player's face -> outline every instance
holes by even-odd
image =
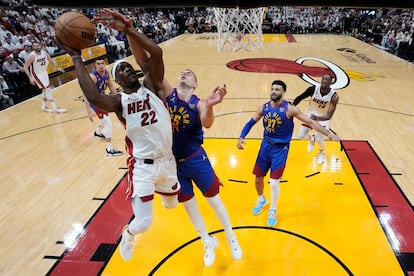
[[[103,73],[105,71],[106,65],[105,61],[103,60],[97,60],[95,63],[95,68],[97,72],[99,72]]]
[[[133,67],[129,63],[125,62],[121,62],[117,67],[115,72],[116,78],[118,82],[124,89],[129,90],[136,90],[140,86],[137,73],[136,72]]]
[[[179,77],[179,84],[181,85],[185,85],[191,87],[196,88],[197,84],[197,82],[195,74],[191,70],[187,69],[183,71],[182,71]]]
[[[35,44],[32,44],[32,49],[36,52],[40,52],[42,47],[41,48],[41,44],[37,43],[33,43]]]
[[[282,86],[280,85],[275,84],[271,86],[270,97],[271,100],[275,102],[280,101],[278,100],[282,99],[284,92],[285,92]]]
[[[323,76],[323,77],[321,81],[321,87],[324,91],[329,89],[332,82],[332,80],[330,76]]]

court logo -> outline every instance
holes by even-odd
[[[298,59],[295,61],[283,59],[271,58],[256,58],[236,60],[230,62],[225,65],[229,68],[235,70],[247,72],[266,73],[283,73],[296,75],[308,83],[312,85],[318,84],[323,75],[328,74],[332,76],[335,80],[331,87],[336,90],[346,88],[349,83],[349,78],[346,72],[332,62],[316,57],[304,57]],[[319,63],[324,66],[314,66],[304,65],[307,61]]]
[[[348,60],[349,61],[355,63],[360,63],[362,62],[370,64],[375,64],[376,62],[371,58],[364,54],[358,53],[357,52],[355,49],[349,48],[338,48],[337,51],[339,51],[341,56],[342,56]]]
[[[274,58],[255,58],[235,60],[227,63],[226,66],[231,69],[244,72],[265,73],[283,73],[296,75],[308,83],[312,85],[318,84],[323,75],[328,74],[335,79],[331,86],[331,87],[337,90],[342,89],[348,86],[351,79],[364,82],[373,81],[378,78],[385,78],[381,75],[371,74],[367,74],[355,71],[348,70],[344,70],[337,65],[325,59],[314,57],[304,57],[296,60],[296,61]],[[321,66],[311,66],[304,63],[310,62],[314,65],[315,62],[321,64]]]

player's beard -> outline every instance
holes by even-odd
[[[271,99],[273,102],[277,102],[281,99],[282,95],[271,95]]]

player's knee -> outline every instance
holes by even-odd
[[[129,231],[134,235],[145,232],[147,230],[148,230],[151,225],[153,220],[153,216],[148,216],[140,219],[138,218],[137,217],[133,219],[129,225]]]
[[[172,196],[162,196],[162,200],[163,206],[167,209],[172,209],[176,207],[178,203],[178,196],[176,195]]]

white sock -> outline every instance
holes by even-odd
[[[233,231],[229,216],[227,210],[222,201],[219,195],[220,194],[218,194],[213,197],[206,198],[208,202],[214,211],[229,238],[234,237],[235,235]]]
[[[187,213],[188,214],[193,225],[196,230],[200,236],[202,241],[206,242],[210,240],[210,237],[206,229],[206,227],[203,219],[199,210],[198,205],[194,197],[189,200],[183,203]]]
[[[265,200],[265,196],[263,195],[259,195],[258,197],[259,201],[264,201]]]
[[[51,105],[53,109],[57,109],[58,108],[55,102],[56,101],[50,101]]]
[[[271,198],[271,204],[269,208],[270,209],[276,209],[277,202],[280,194],[280,190],[279,179],[270,179]]]
[[[113,150],[112,144],[109,142],[107,142],[106,145],[106,149],[109,151]]]

